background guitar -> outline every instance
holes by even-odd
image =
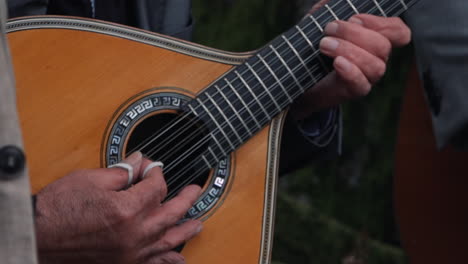
[[[466,186],[468,185],[468,180],[465,166],[468,159],[468,153],[460,152],[449,146],[441,150],[437,150],[433,133],[430,111],[424,97],[424,91],[414,67],[408,81],[403,101],[396,154],[395,185],[396,206],[399,226],[404,247],[407,251],[411,264],[460,263],[467,257],[468,237],[468,219]]]
[[[40,97],[34,97],[35,102],[40,103],[40,102],[41,101],[36,99],[40,99]],[[74,98],[75,100],[78,98]],[[58,109],[56,110],[60,110],[62,109]],[[79,97],[78,95],[77,97]]]

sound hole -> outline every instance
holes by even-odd
[[[204,140],[208,134],[208,130],[204,128],[203,124],[192,117],[183,118],[179,115],[174,113],[163,113],[151,116],[145,119],[135,127],[129,138],[126,148],[126,154],[135,150],[139,150],[147,157],[155,161],[162,161],[165,165],[164,170],[164,174],[168,187],[168,194],[167,199],[171,198],[181,190],[185,186],[192,184],[196,184],[203,187],[208,179],[210,171],[204,166],[200,166],[201,154],[208,148],[208,140]]]

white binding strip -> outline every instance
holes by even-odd
[[[195,99],[198,101],[200,105],[204,108],[206,112],[211,118],[217,127],[219,131],[223,134],[230,146],[231,146],[232,150],[235,150],[235,148],[233,144],[225,132],[215,118],[209,110],[203,103],[200,99],[200,98]]]
[[[268,112],[266,110],[263,105],[256,96],[251,88],[242,76],[238,71],[234,71],[235,73],[241,81],[246,87],[253,97],[255,101],[256,101],[262,110],[268,118],[268,120],[270,120],[272,119]]]
[[[278,77],[268,64],[266,62],[260,54],[257,54],[257,56],[262,62],[270,72],[278,84],[282,89],[286,96],[287,96],[290,104],[291,102],[292,104],[293,100],[290,96],[286,89],[281,82]]]
[[[246,130],[249,134],[249,136],[252,136],[252,133],[249,128],[241,117],[239,113],[236,110],[230,101],[216,84],[215,87],[218,91],[218,92],[228,104],[232,109],[235,114],[241,122],[245,128]]]

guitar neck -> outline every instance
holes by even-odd
[[[224,156],[236,149],[267,124],[277,115],[290,105],[294,100],[327,75],[332,69],[331,60],[323,56],[319,51],[319,42],[324,37],[323,30],[328,23],[335,20],[346,20],[357,13],[364,13],[382,16],[398,16],[417,0],[332,0],[313,14],[303,19],[300,23],[273,40],[251,57],[243,64],[233,69],[206,89],[196,98],[187,104],[187,111],[203,119],[211,128],[211,136],[213,143],[210,149],[212,158]]]

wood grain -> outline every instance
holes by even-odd
[[[17,82],[18,105],[33,189],[34,194],[49,183],[77,169],[100,167],[102,141],[108,124],[118,107],[132,96],[155,87],[179,87],[195,94],[230,69],[232,65],[219,63],[116,37],[91,32],[63,29],[41,29],[12,32],[9,36]],[[260,256],[268,147],[269,127],[268,126],[234,153],[235,163],[232,170],[230,190],[215,213],[205,220],[203,232],[186,246],[183,253],[189,263],[258,263]]]

